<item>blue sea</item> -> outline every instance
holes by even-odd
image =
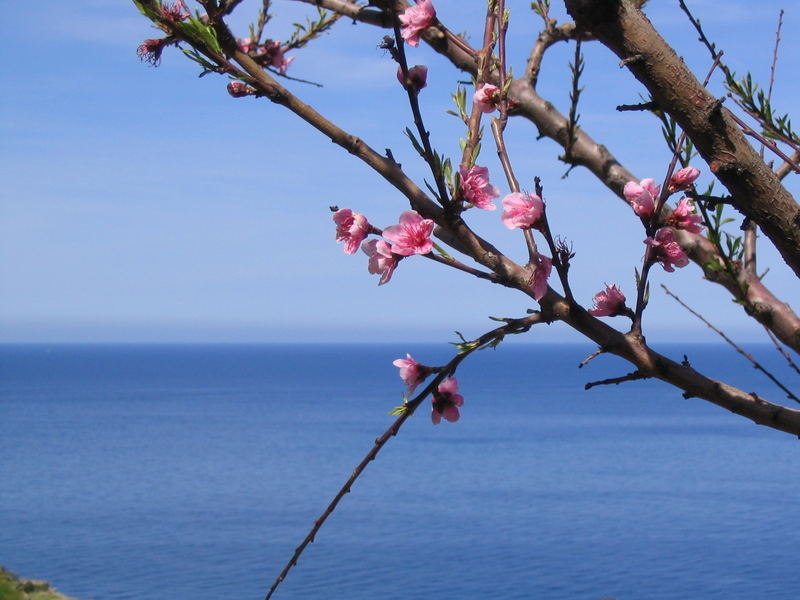
[[[632,368],[615,358],[601,356],[582,369],[576,368],[593,346],[505,345],[470,356],[457,373],[465,401],[459,423],[434,425],[422,408],[369,466],[275,594],[274,599],[633,600],[796,600],[800,595],[800,442],[792,436],[761,427],[698,399],[686,399],[663,382],[641,381],[583,391],[585,382],[628,373]],[[24,577],[48,579],[63,593],[84,600],[260,600],[331,498],[392,419],[387,413],[402,401],[403,386],[391,361],[409,352],[426,364],[443,364],[452,350],[445,345],[0,345],[0,563]],[[696,368],[779,402],[783,394],[727,346],[684,345],[658,348],[679,361],[685,353]],[[774,349],[758,346],[755,353],[796,389],[799,376],[787,373]]]

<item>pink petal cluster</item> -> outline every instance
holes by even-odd
[[[160,11],[161,16],[164,20],[174,23],[183,21],[189,17],[189,13],[185,9],[184,5],[182,1],[178,1],[171,5],[161,4]]]
[[[675,266],[680,268],[686,266],[689,262],[688,258],[675,238],[674,230],[668,227],[662,227],[656,231],[654,238],[649,237],[643,242],[654,249],[657,260],[667,272],[673,272]]]
[[[552,270],[552,260],[545,256],[540,255],[538,258],[538,263],[534,272],[531,284],[532,292],[535,300],[540,301],[548,291],[548,280]]]
[[[278,69],[281,74],[285,74],[288,67],[295,57],[286,58],[281,45],[280,42],[276,41],[267,40],[264,46],[264,50],[269,59],[269,64],[273,67]]]
[[[648,217],[652,215],[655,209],[656,202],[659,196],[660,189],[651,178],[647,178],[638,183],[632,181],[625,184],[623,191],[624,197],[630,204],[637,215],[641,217]]]
[[[618,287],[614,283],[610,286],[606,284],[605,289],[600,291],[594,295],[593,301],[594,307],[588,310],[589,314],[597,317],[602,316],[614,316],[619,314],[625,308],[625,296]]]
[[[490,113],[495,110],[499,92],[500,91],[498,87],[492,84],[484,83],[476,91],[473,99],[479,110],[484,113]]]
[[[137,54],[141,60],[145,61],[154,66],[158,66],[160,62],[162,53],[167,44],[165,39],[145,39],[141,45],[137,49]]]
[[[431,0],[416,0],[416,5],[412,5],[406,8],[398,17],[401,24],[401,34],[403,38],[409,45],[414,47],[418,46],[421,33],[428,27],[432,25],[436,16],[436,12],[434,8]]]
[[[503,212],[501,219],[503,224],[510,229],[516,228],[527,229],[532,227],[538,220],[541,216],[544,209],[544,204],[540,197],[534,194],[514,192],[504,197],[502,201]]]
[[[392,364],[400,369],[399,374],[401,378],[408,387],[408,394],[413,394],[417,386],[425,380],[429,374],[433,372],[431,368],[421,364],[413,359],[412,355],[408,354],[406,359],[396,359]]]
[[[227,90],[230,95],[235,98],[244,97],[249,95],[253,95],[257,92],[253,88],[241,82],[234,81],[227,83]]]
[[[381,276],[378,285],[382,285],[388,282],[391,278],[399,260],[397,256],[391,252],[390,246],[385,241],[373,239],[363,243],[361,247],[363,252],[369,257],[368,270],[370,274],[380,274]]]
[[[668,191],[670,194],[675,192],[684,190],[689,188],[700,175],[700,171],[693,167],[685,167],[674,173],[670,179],[668,187]]]
[[[433,392],[432,403],[432,410],[431,419],[434,424],[439,424],[442,417],[451,422],[456,422],[461,417],[458,408],[463,405],[464,401],[463,397],[458,394],[458,382],[455,377],[451,377],[442,382],[438,387],[438,390]]]
[[[499,189],[495,186],[490,184],[488,168],[475,165],[468,170],[463,163],[460,167],[461,183],[461,187],[464,197],[476,207],[485,210],[496,210],[496,205],[490,201],[499,196]]]
[[[414,210],[403,211],[400,217],[400,223],[383,229],[383,237],[392,242],[391,251],[396,254],[403,256],[408,256],[414,254],[428,254],[433,249],[433,243],[430,238],[435,223],[429,219],[424,219]]]
[[[694,207],[692,201],[687,197],[682,197],[677,206],[668,219],[670,225],[678,229],[682,229],[696,234],[701,233],[703,228],[702,221],[702,216],[694,213]]]
[[[241,51],[246,53],[255,52],[258,47],[254,40],[249,37],[245,38],[237,39],[237,44]]]
[[[426,87],[428,70],[427,66],[421,65],[416,65],[409,69],[407,80],[403,75],[402,67],[398,66],[397,75],[397,79],[403,87],[414,93],[419,93],[420,90]]]
[[[254,39],[249,37],[236,40],[239,47],[243,52],[254,55],[264,60],[264,64],[271,66],[279,70],[280,74],[285,74],[288,67],[295,57],[286,58],[280,42],[271,40],[267,40],[264,44],[259,46]]]
[[[351,209],[346,208],[336,211],[333,215],[333,220],[337,226],[336,235],[336,242],[344,242],[344,252],[350,255],[354,254],[358,249],[361,243],[366,237],[370,229],[370,225],[364,215],[352,211]]]

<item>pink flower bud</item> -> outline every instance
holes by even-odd
[[[436,13],[431,0],[416,0],[416,5],[408,6],[402,13],[398,15],[401,25],[401,34],[403,38],[409,45],[414,47],[418,46],[420,37],[423,31],[427,28],[432,25],[436,17]]]
[[[647,178],[638,183],[633,181],[626,183],[623,190],[623,194],[625,198],[630,204],[636,214],[641,217],[649,217],[653,214],[660,191],[653,179]]]
[[[238,98],[256,94],[256,90],[241,82],[236,81],[232,81],[227,84],[227,91],[233,98]]]
[[[423,65],[416,65],[408,70],[408,76],[407,81],[403,76],[402,67],[398,66],[397,75],[398,80],[407,90],[417,93],[427,85],[427,78],[428,68]]]
[[[693,167],[685,167],[674,173],[670,179],[668,187],[668,192],[671,193],[688,189],[700,175],[700,171]]]
[[[249,53],[256,50],[257,46],[254,40],[249,37],[245,38],[237,39],[237,44],[241,51],[245,53]]]

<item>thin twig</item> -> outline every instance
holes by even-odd
[[[753,277],[757,275],[757,230],[755,222],[748,218],[745,218],[742,227],[744,233],[743,238],[743,265],[741,275]]]
[[[796,402],[800,403],[800,399],[785,386],[773,375],[752,357],[752,356],[739,346],[723,332],[712,324],[700,314],[692,309],[677,296],[673,293],[663,284],[660,285],[668,295],[672,297],[688,311],[699,319],[720,336],[739,353],[749,360],[755,368],[763,373],[771,380],[782,390],[786,393],[788,398]]]
[[[440,368],[437,374],[414,399],[405,403],[405,409],[385,432],[375,440],[374,445],[353,471],[318,519],[315,520],[313,526],[271,586],[264,599],[269,600],[309,544],[313,542],[317,533],[345,495],[349,493],[352,486],[366,468],[376,457],[385,444],[396,435],[405,422],[444,379],[454,374],[461,362],[474,351],[483,348],[497,340],[501,340],[505,335],[522,333],[529,330],[533,325],[543,321],[539,313],[513,320],[504,325],[484,334],[466,345],[466,349],[457,354],[445,366]]]
[[[640,370],[636,370],[623,376],[585,383],[584,389],[588,390],[594,387],[604,385],[617,385],[624,382],[650,378],[651,376],[646,374]]]
[[[776,169],[775,173],[777,177],[782,181],[787,175],[793,171],[797,172],[797,169],[795,167],[800,161],[800,150],[794,152],[791,158],[791,162],[785,161],[781,166]]]
[[[487,11],[484,30],[483,47],[477,54],[478,72],[476,79],[476,89],[489,78],[489,74],[492,56],[496,38],[494,34],[496,17],[493,0],[487,3]],[[468,131],[466,143],[463,150],[461,163],[469,168],[473,165],[475,150],[481,138],[481,130],[480,126],[483,113],[473,99],[471,112],[468,122]]]
[[[779,50],[779,46],[781,39],[781,32],[783,24],[784,11],[782,8],[779,13],[779,23],[776,32],[776,36],[772,62],[770,72],[770,80],[767,97],[770,102],[772,94],[775,78],[776,68],[778,60]]]
[[[771,140],[765,137],[751,128],[740,118],[727,108],[723,107],[729,117],[731,117],[741,128],[745,134],[755,139],[765,146],[782,159],[796,172],[800,173],[800,165],[785,153]]]
[[[583,88],[579,85],[581,75],[584,69],[583,58],[581,51],[581,37],[577,36],[573,61],[570,65],[572,76],[572,85],[570,93],[570,106],[566,131],[567,140],[564,149],[563,160],[571,165],[563,177],[567,176],[573,167],[577,165],[572,154],[572,150],[575,143],[579,117],[577,113],[578,102]]]
[[[783,356],[787,361],[790,367],[796,372],[800,375],[800,368],[793,360],[780,343],[776,336],[765,326],[764,327],[766,332],[772,341],[776,348]]]
[[[452,267],[479,278],[487,280],[495,283],[499,282],[499,276],[495,273],[484,272],[469,266],[452,257],[446,258],[432,252],[424,255],[424,257],[444,265]]]
[[[440,203],[444,206],[449,205],[449,195],[442,171],[441,164],[437,160],[430,143],[429,134],[424,125],[418,99],[418,92],[409,86],[404,85],[412,112],[414,118],[414,122],[421,140],[425,154],[424,159],[428,164],[434,179],[439,196]],[[404,81],[409,81],[408,65],[405,53],[404,42],[400,29],[399,21],[392,2],[392,14],[394,18],[393,26],[396,52],[394,53],[402,70]]]
[[[562,255],[557,248],[551,232],[547,218],[547,207],[544,201],[544,194],[540,179],[538,176],[534,178],[535,186],[535,192],[543,202],[543,209],[537,226],[541,232],[547,243],[551,253],[552,259],[552,263],[555,267],[563,288],[566,299],[572,304],[576,304],[569,282],[568,275],[569,265],[562,262]]]
[[[650,111],[657,110],[659,107],[657,103],[653,101],[641,103],[635,104],[624,104],[616,106],[616,110],[620,112],[631,111]]]
[[[606,352],[606,349],[601,347],[597,350],[588,356],[579,364],[578,368],[582,368],[588,364],[592,360],[602,354]]]

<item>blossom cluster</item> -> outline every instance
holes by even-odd
[[[360,247],[369,258],[368,269],[371,274],[381,274],[379,285],[387,283],[391,278],[399,260],[406,256],[430,253],[434,247],[431,239],[434,223],[431,219],[425,219],[414,210],[404,211],[400,216],[398,224],[388,227],[381,232],[373,228],[364,215],[347,208],[338,210],[332,215],[336,226],[336,241],[344,244],[344,253],[353,255]],[[381,233],[383,240],[365,240],[371,231]]]
[[[282,46],[279,41],[267,40],[262,44],[258,44],[256,40],[249,37],[236,40],[239,48],[244,52],[262,60],[264,64],[271,66],[279,71],[284,76],[288,67],[295,57],[286,57]]]

